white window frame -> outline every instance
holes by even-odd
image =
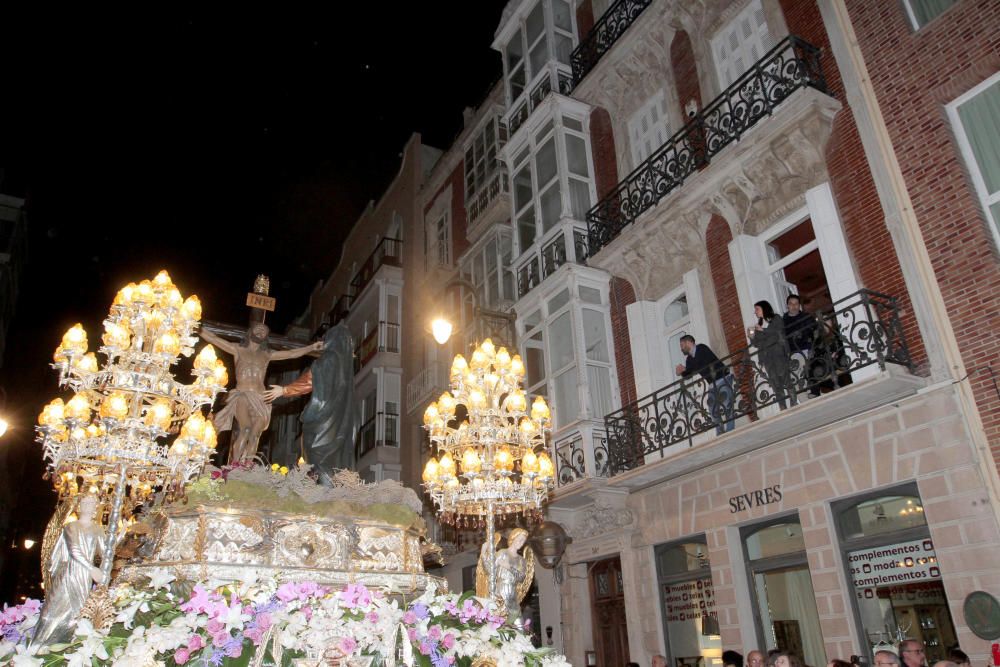
[[[483,189],[487,187],[493,177],[500,169],[499,151],[506,139],[506,130],[503,118],[500,114],[491,112],[481,123],[464,147],[464,183],[465,199],[467,207]]]
[[[426,253],[425,258],[425,266],[428,270],[440,267],[449,268],[453,267],[452,246],[452,217],[451,212],[452,186],[448,185],[436,198],[432,206],[425,215],[424,222],[425,226],[424,233]]]
[[[659,148],[664,145],[670,136],[667,114],[665,92],[661,89],[656,92],[633,113],[628,122],[628,130],[630,146],[634,169],[651,156]],[[656,109],[659,118],[643,131],[642,123],[648,120],[650,111]]]
[[[991,231],[996,246],[1000,249],[1000,220],[994,219],[990,207],[1000,202],[1000,190],[991,194],[988,190],[984,177],[977,161],[967,134],[958,112],[959,107],[995,85],[1000,85],[1000,72],[997,72],[951,102],[946,105],[947,113],[953,127],[962,158],[969,171],[976,193]]]
[[[606,276],[602,278],[592,277],[578,273],[570,276],[547,289],[534,291],[529,305],[521,301],[517,312],[527,314],[518,318],[517,325],[520,332],[519,345],[522,357],[527,362],[526,347],[538,347],[539,343],[531,340],[531,336],[542,332],[541,348],[544,360],[544,379],[535,385],[525,388],[528,394],[535,394],[544,384],[546,397],[555,412],[554,433],[560,433],[583,419],[603,420],[606,414],[592,415],[588,373],[588,366],[607,367],[610,384],[610,413],[621,407],[620,389],[617,371],[613,332],[610,315],[610,292]],[[603,313],[609,361],[606,363],[588,359],[586,352],[585,333],[583,329],[583,310],[591,310]],[[573,361],[557,369],[552,368],[552,358],[549,347],[551,335],[550,329],[555,320],[565,313],[569,314],[573,339]],[[560,415],[553,384],[556,377],[572,369],[576,368],[578,413],[574,415]],[[584,302],[579,295],[581,286],[597,290],[601,296],[601,304]],[[549,312],[549,301],[567,288],[570,293],[568,302]],[[525,326],[525,319],[539,313],[539,322],[529,327]]]
[[[752,0],[712,36],[711,43],[711,50],[719,82],[720,90],[724,90],[738,79],[756,62],[772,49],[776,44],[769,26],[766,13],[763,9],[761,0]],[[752,15],[758,11],[764,20],[763,25],[753,22],[757,27],[757,32],[749,37],[741,36],[738,48],[743,59],[743,71],[738,73],[732,79],[728,75],[721,56],[721,48],[730,31],[742,21],[747,19],[748,14]],[[755,44],[759,47],[760,52],[756,59],[752,57],[750,46]]]
[[[918,31],[941,15],[940,13],[921,26],[911,5],[911,0],[902,0],[907,16],[911,25],[915,31]],[[950,6],[941,12],[942,14],[950,9]],[[952,5],[956,2],[953,0]]]
[[[565,109],[555,105],[548,107],[548,113],[538,112],[532,118],[531,127],[520,136],[526,137],[515,147],[510,144],[504,149],[509,161],[514,252],[518,259],[514,264],[521,265],[521,259],[529,250],[533,252],[551,239],[554,231],[565,220],[573,216],[570,188],[571,180],[587,184],[590,206],[597,201],[593,152],[589,134],[589,115],[582,109]],[[537,158],[541,147],[551,138],[555,139],[556,175],[544,184],[538,184]],[[584,142],[588,175],[585,177],[570,171],[566,138],[571,136]],[[546,228],[542,229],[542,195],[557,185],[560,189],[560,216]],[[516,178],[525,167],[529,172],[532,192],[530,200],[518,210],[516,198]],[[524,243],[521,238],[519,219],[530,210],[534,215],[534,233],[531,243]],[[566,126],[566,118],[580,124],[582,129],[578,130]]]
[[[571,49],[576,46],[577,34],[575,3],[567,2],[571,27],[569,32],[556,26],[552,6],[552,0],[538,0],[538,2],[519,10],[520,15],[510,21],[517,27],[512,28],[508,34],[501,38],[502,45],[498,49],[502,53],[505,93],[508,109],[512,108],[537,85],[540,73],[549,69],[548,64],[557,60],[556,49],[556,37],[561,36],[570,39]],[[510,82],[510,71],[508,54],[509,46],[516,39],[520,41],[522,51],[521,60],[518,66],[523,67],[524,77],[524,87],[518,95],[512,96]],[[540,4],[542,8],[543,24],[542,32],[531,44],[527,44],[527,18]],[[530,65],[531,50],[543,40],[546,44],[548,55],[546,59],[537,70],[533,70]],[[567,62],[563,65],[568,67],[571,63]]]

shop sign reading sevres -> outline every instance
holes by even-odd
[[[780,483],[776,485],[734,496],[729,498],[729,504],[731,513],[735,513],[749,509],[753,507],[766,505],[781,501],[782,495],[780,488]]]
[[[853,582],[859,598],[875,598],[877,588],[901,584],[939,580],[940,572],[931,539],[921,539],[854,551],[847,554]]]

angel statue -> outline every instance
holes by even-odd
[[[65,525],[53,549],[49,571],[51,580],[31,644],[42,646],[71,641],[73,634],[73,624],[87,599],[94,583],[101,585],[105,583],[105,576],[100,567],[95,566],[95,556],[105,557],[104,550],[105,530],[95,519],[97,508],[97,497],[88,494],[78,503],[78,519]]]
[[[519,627],[521,623],[521,603],[525,597],[532,583],[534,575],[534,555],[530,548],[523,557],[518,553],[524,547],[529,534],[524,528],[513,528],[507,538],[508,546],[504,549],[496,550],[494,563],[496,580],[495,598],[501,614],[506,614],[507,623]],[[488,584],[489,570],[487,563],[488,555],[488,544],[484,543],[478,563],[476,575],[476,588],[478,597],[488,597],[489,583]],[[495,535],[495,547],[499,542],[499,535]]]

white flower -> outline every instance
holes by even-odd
[[[169,584],[177,578],[164,569],[155,569],[149,576],[151,589],[155,591],[161,588],[167,589]]]
[[[12,656],[11,663],[14,667],[38,667],[43,664],[43,660],[30,654],[27,648],[23,646],[16,646],[16,653]]]

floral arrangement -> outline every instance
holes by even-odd
[[[26,646],[41,605],[33,599],[13,608],[4,608],[0,621],[0,663],[26,667],[121,665],[136,667],[186,665],[232,667],[248,666],[256,655],[257,664],[292,665],[295,659],[340,659],[342,664],[403,665],[410,667],[471,667],[473,661],[490,660],[500,667],[523,665],[530,667],[569,667],[565,658],[547,649],[536,649],[522,631],[504,625],[504,620],[472,594],[438,594],[433,588],[408,603],[355,583],[337,591],[311,582],[246,582],[215,587],[210,583],[192,586],[176,583],[171,575],[162,575],[143,590],[125,586],[111,589],[106,627],[96,627],[98,619],[78,619],[72,642],[36,652]]]
[[[311,465],[303,464],[290,468],[276,464],[269,466],[253,463],[246,463],[218,468],[207,466],[207,474],[187,486],[186,493],[189,503],[211,506],[229,506],[323,516],[357,516],[366,517],[406,527],[420,523],[421,501],[413,491],[393,479],[371,484],[363,482],[355,471],[344,470],[334,473],[332,486],[317,484]]]

